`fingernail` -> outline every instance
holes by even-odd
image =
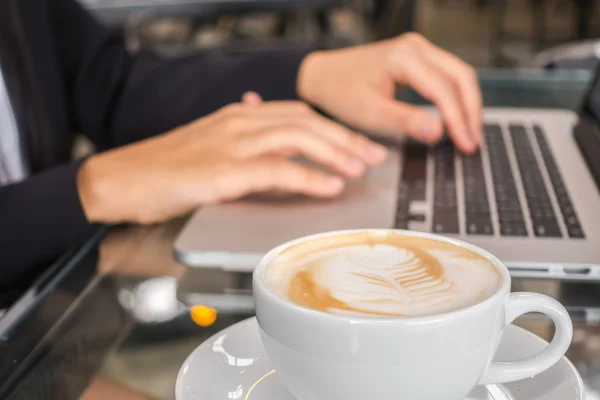
[[[347,165],[349,169],[358,174],[363,172],[365,168],[364,163],[358,159],[354,158],[349,158],[347,161]]]
[[[473,141],[469,141],[464,143],[464,151],[467,153],[471,153],[475,151],[477,147],[477,146]]]
[[[370,156],[377,160],[384,160],[387,155],[387,149],[383,146],[379,144],[375,143],[370,143],[367,150]]]
[[[344,182],[341,178],[337,177],[328,177],[325,181],[325,183],[328,189],[332,190],[337,191],[343,188],[344,184]]]
[[[427,140],[434,134],[437,127],[438,123],[436,120],[429,118],[425,118],[427,119],[423,119],[419,128],[418,134],[422,140],[426,141]]]

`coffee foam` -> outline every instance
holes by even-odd
[[[264,278],[268,286],[279,295],[301,306],[325,312],[348,315],[401,317],[406,316],[425,316],[460,309],[478,303],[496,293],[501,283],[500,272],[488,259],[472,251],[443,241],[413,236],[363,232],[324,237],[297,244],[283,251],[270,262],[265,271]]]

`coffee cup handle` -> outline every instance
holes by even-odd
[[[509,324],[521,315],[532,312],[538,312],[546,315],[552,319],[556,328],[554,337],[548,347],[536,355],[520,361],[504,362],[492,362],[489,366],[478,384],[495,384],[516,381],[532,377],[546,370],[559,361],[569,348],[572,338],[573,329],[571,320],[567,311],[559,302],[552,298],[541,294],[531,293],[511,293],[505,323]]]

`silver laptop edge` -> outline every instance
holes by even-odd
[[[485,110],[485,122],[500,124],[507,147],[510,166],[517,184],[518,197],[523,211],[529,237],[509,237],[500,235],[489,159],[485,145],[481,150],[486,187],[491,209],[494,236],[470,235],[466,232],[461,157],[455,157],[457,199],[460,233],[447,235],[473,243],[500,257],[511,269],[513,277],[526,277],[600,281],[600,194],[571,133],[578,116],[571,111],[530,109],[490,108]],[[385,166],[369,173],[366,179],[352,184],[343,198],[330,202],[292,202],[278,206],[242,202],[204,208],[200,210],[190,219],[174,245],[175,257],[184,264],[197,267],[215,267],[236,271],[251,271],[267,250],[278,244],[298,236],[329,230],[360,228],[394,228],[402,155],[401,151],[393,151]],[[562,236],[561,238],[539,238],[534,235],[515,154],[507,126],[514,122],[525,124],[529,138],[533,138],[532,124],[538,124],[545,131],[548,144],[553,154],[585,235],[585,239],[573,239],[569,237],[537,140],[531,140],[533,152],[538,163]],[[425,202],[411,202],[411,211],[424,215],[424,221],[410,222],[408,228],[421,231],[432,231],[433,197],[433,160],[430,154],[427,163],[427,188]]]

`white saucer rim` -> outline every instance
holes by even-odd
[[[258,321],[256,320],[256,316],[252,316],[237,322],[222,329],[216,332],[212,335],[206,339],[201,342],[186,358],[179,370],[177,374],[175,386],[175,399],[181,399],[180,390],[184,390],[180,387],[182,386],[183,374],[185,374],[186,367],[190,364],[196,353],[201,351],[202,346],[206,343],[213,340],[229,331],[234,329],[240,325],[245,324],[252,324],[254,321],[258,327]]]
[[[176,400],[182,398],[179,393],[183,378],[184,371],[191,361],[196,353],[200,351],[203,344],[212,340],[218,336],[222,335],[228,331],[235,329],[238,325],[255,323],[258,328],[258,322],[255,316],[253,316],[237,322],[215,333],[201,343],[189,354],[180,368],[177,375],[175,387]],[[566,355],[562,355],[561,360],[566,362],[568,366],[574,373],[578,386],[581,391],[581,399],[587,399],[585,385],[581,376],[572,362]],[[509,324],[510,328],[529,336],[533,339],[537,340],[543,344],[549,345],[547,341],[534,333],[524,328],[514,324]]]
[[[581,399],[586,399],[587,395],[584,381],[577,369],[570,359],[564,354],[559,361],[565,361],[570,369],[573,371],[576,378],[578,387],[581,391]],[[511,329],[521,330],[523,334],[526,334],[546,345],[550,343],[536,334],[520,326],[511,323],[506,326],[511,326]]]

